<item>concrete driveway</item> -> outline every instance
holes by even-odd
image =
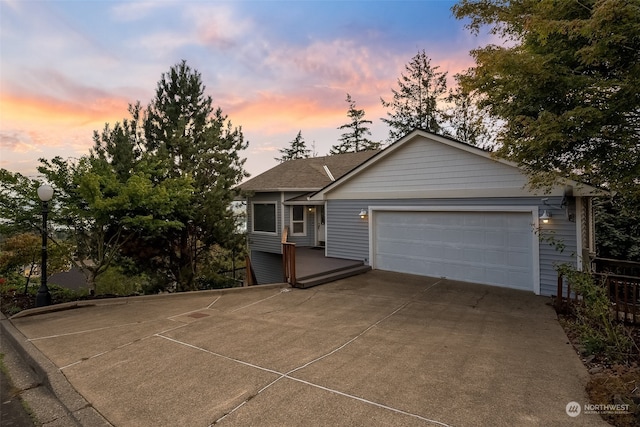
[[[147,426],[282,426],[286,425],[435,426],[527,426],[606,425],[598,415],[567,416],[566,407],[569,402],[587,403],[584,387],[589,377],[558,323],[548,299],[525,292],[401,274],[376,271],[305,290],[271,286],[233,290],[100,301],[91,306],[12,319],[15,337],[27,353],[48,372],[49,380],[58,394],[75,392],[64,384],[67,380],[80,395],[66,399],[66,405],[84,425]]]

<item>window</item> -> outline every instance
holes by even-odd
[[[252,219],[254,232],[259,232],[276,233],[276,203],[253,203]]]
[[[305,207],[301,205],[296,205],[291,207],[291,227],[292,235],[306,235],[305,224]]]

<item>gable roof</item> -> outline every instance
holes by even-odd
[[[318,201],[328,197],[347,198],[382,198],[457,197],[474,192],[477,197],[493,195],[497,197],[522,196],[537,193],[527,188],[529,180],[526,174],[516,163],[496,157],[489,151],[454,139],[422,130],[414,130],[344,175],[310,196],[309,200]],[[567,179],[561,179],[558,185],[554,186],[554,192],[564,195],[569,194],[580,196],[603,194],[603,190]]]
[[[344,175],[376,154],[380,152],[379,150],[372,150],[352,153],[348,153],[319,157],[291,160],[282,163],[258,175],[239,185],[240,189],[244,191],[262,192],[273,191],[317,191]]]

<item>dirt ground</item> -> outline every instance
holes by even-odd
[[[611,424],[618,427],[631,427],[640,425],[640,351],[640,325],[626,325],[630,336],[635,342],[635,352],[623,363],[613,363],[600,355],[582,355],[580,341],[571,328],[572,317],[560,314],[559,319],[567,335],[590,374],[591,378],[586,387],[591,403],[595,405],[629,405],[628,413],[619,413],[601,414],[602,418]]]

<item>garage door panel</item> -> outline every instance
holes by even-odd
[[[523,252],[519,253],[515,252],[510,252],[508,255],[508,265],[514,269],[521,268],[527,268],[530,264],[530,254]]]
[[[373,214],[374,239],[373,244],[373,255],[374,267],[379,269],[482,283],[521,289],[533,290],[533,270],[531,213],[519,212],[408,212],[378,211]]]
[[[490,247],[496,247],[500,248],[505,246],[507,244],[506,233],[498,232],[487,231],[485,237],[486,244]]]

